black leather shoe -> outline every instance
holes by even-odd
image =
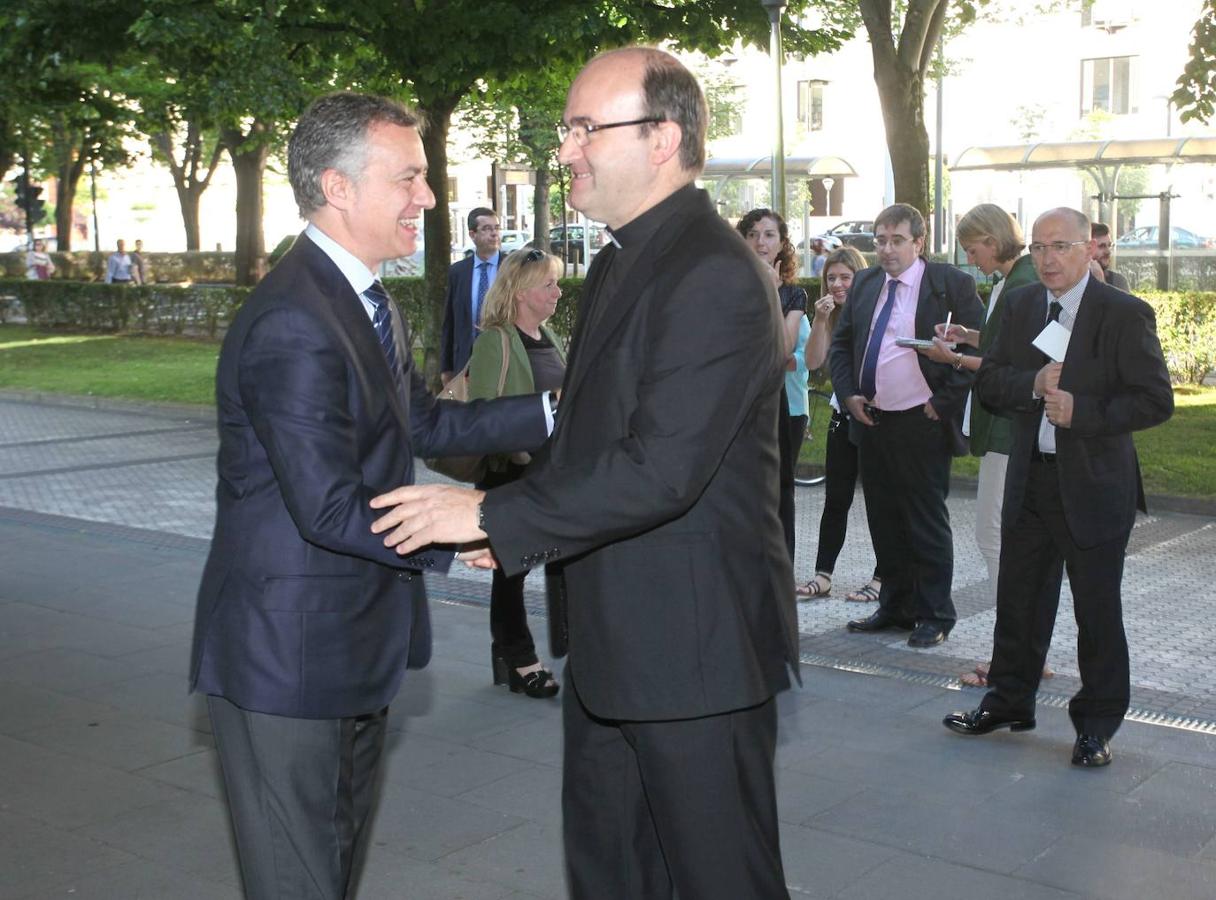
[[[929,623],[918,623],[907,641],[909,646],[921,648],[934,646],[941,643],[946,639],[948,632],[939,626]]]
[[[847,630],[851,632],[875,632],[892,629],[910,630],[914,627],[914,623],[897,617],[880,609],[864,619],[852,620],[847,623]]]
[[[492,656],[493,680],[494,685],[507,685],[512,693],[523,693],[529,697],[541,699],[555,696],[560,691],[560,685],[550,671],[543,668],[523,676],[515,668],[510,666],[502,657]]]
[[[1072,763],[1074,765],[1092,768],[1104,767],[1110,764],[1113,757],[1107,739],[1095,735],[1079,734],[1073,748]]]
[[[943,718],[943,724],[951,730],[964,735],[985,735],[997,729],[1008,727],[1013,732],[1033,730],[1036,726],[1035,718],[1024,719],[999,715],[981,708],[968,712],[955,712]]]

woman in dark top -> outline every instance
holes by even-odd
[[[785,351],[788,369],[794,369],[796,365],[793,353],[801,321],[807,311],[807,293],[794,283],[797,267],[797,255],[788,235],[786,223],[778,213],[766,208],[758,208],[747,213],[737,224],[737,230],[768,267],[779,295],[784,322]],[[794,469],[796,462],[787,397],[783,383],[781,389],[779,430],[780,468],[780,495],[779,512],[791,561],[794,557],[795,540],[794,529]]]
[[[829,597],[836,562],[846,538],[849,512],[854,498],[858,474],[857,448],[849,440],[848,414],[841,408],[838,398],[833,395],[831,402],[833,413],[825,443],[825,495],[820,524],[814,578],[796,588],[796,595],[804,600]],[[865,259],[855,248],[845,245],[827,254],[823,271],[824,296],[815,303],[811,329],[804,354],[808,370],[818,369],[826,364],[832,334],[850,289],[855,273],[866,267]],[[845,599],[858,602],[877,601],[881,587],[880,575],[876,570],[869,583],[846,595]]]
[[[484,301],[480,323],[481,331],[474,344],[469,365],[469,399],[491,398],[560,389],[565,373],[565,353],[558,337],[544,324],[554,311],[561,292],[557,282],[561,268],[560,260],[540,250],[520,250],[506,258]],[[495,568],[491,588],[491,625],[494,684],[507,684],[511,691],[536,698],[553,697],[560,687],[553,674],[540,664],[527,623],[523,592],[525,573],[508,578]],[[488,473],[478,487],[485,490],[519,479],[529,460],[528,453],[491,457]]]

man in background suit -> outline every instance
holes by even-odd
[[[468,230],[474,245],[474,253],[449,267],[444,317],[441,334],[441,376],[444,384],[465,367],[470,357],[474,341],[479,330],[480,310],[486,294],[496,277],[500,263],[507,255],[500,252],[501,238],[498,218],[493,210],[479,206],[468,214]]]
[[[988,679],[990,688],[977,710],[949,714],[942,722],[956,732],[977,736],[1005,726],[1017,731],[1033,729],[1035,698],[1055,622],[1063,571],[1067,567],[1078,628],[1078,661],[1082,685],[1068,708],[1077,736],[1071,762],[1096,768],[1111,763],[1110,741],[1127,711],[1130,694],[1128,652],[1121,611],[1121,585],[1124,557],[1137,507],[1143,509],[1143,490],[1131,433],[1167,421],[1173,410],[1171,383],[1156,334],[1154,313],[1148,304],[1090,276],[1091,240],[1089,219],[1077,210],[1062,208],[1044,213],[1034,224],[1030,249],[1041,283],[1013,290],[1004,306],[998,337],[978,372],[977,395],[986,405],[1013,414],[1013,439],[1006,479],[993,660]],[[1052,318],[1070,332],[1063,361],[1053,362],[1032,343]]]
[[[554,438],[521,481],[485,493],[452,487],[405,488],[376,501],[377,507],[399,505],[376,526],[404,553],[431,542],[486,539],[508,575],[561,559],[567,586],[569,650],[564,697],[564,835],[570,892],[574,898],[697,898],[701,900],[786,897],[778,836],[773,769],[777,726],[775,699],[797,661],[792,571],[778,514],[778,405],[785,358],[780,311],[774,289],[757,258],[693,183],[705,160],[706,103],[694,78],[675,58],[654,49],[630,48],[598,56],[580,73],[568,93],[559,159],[571,169],[571,205],[610,228],[612,238],[588,271]]]
[[[1112,236],[1108,225],[1095,221],[1091,226],[1091,236],[1092,240],[1090,274],[1109,285],[1125,292],[1131,292],[1127,277],[1110,267],[1112,252]]]
[[[217,369],[219,447],[216,527],[197,602],[190,687],[207,696],[247,897],[338,900],[350,893],[374,802],[376,770],[384,741],[387,708],[407,668],[425,666],[432,648],[422,571],[447,569],[454,554],[436,549],[400,557],[373,535],[369,499],[391,486],[413,481],[413,457],[536,448],[547,436],[543,399],[533,396],[465,405],[434,401],[414,366],[400,315],[373,274],[382,261],[413,253],[420,213],[434,204],[416,118],[395,102],[349,93],[319,99],[303,114],[289,142],[289,177],[307,229],[242,306],[225,337]]]
[[[952,599],[953,543],[946,501],[952,457],[967,452],[960,425],[973,375],[963,367],[935,361],[897,343],[897,338],[932,339],[935,325],[949,320],[978,330],[984,317],[973,279],[953,266],[922,260],[926,224],[918,210],[902,203],[884,209],[875,220],[875,243],[879,264],[856,274],[831,344],[830,363],[835,394],[845,402],[850,418],[850,436],[859,449],[859,466],[878,566],[883,574],[879,608],[870,617],[848,622],[849,631],[875,632],[891,628],[913,629],[907,644],[925,648],[944,641],[957,619]]]

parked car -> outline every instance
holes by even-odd
[[[811,236],[811,241],[818,240],[822,241],[826,249],[829,251],[839,248],[842,244],[840,237],[825,233]],[[805,248],[806,241],[799,241],[796,246],[797,251],[801,254]]]
[[[1140,250],[1159,249],[1159,226],[1143,226],[1132,230],[1119,237],[1115,244],[1116,250],[1123,249],[1129,250],[1136,249]],[[1171,226],[1170,233],[1172,246],[1176,249],[1204,249],[1216,247],[1216,240],[1201,236],[1187,229]]]
[[[559,225],[551,228],[549,232],[550,252],[568,262],[575,262],[584,263],[583,254],[584,233],[585,225]],[[605,242],[605,235],[603,227],[592,225],[589,238],[590,254],[593,258]],[[565,234],[568,229],[569,235],[569,247],[568,256],[562,256],[565,251]]]
[[[500,232],[501,244],[501,251],[508,254],[520,249],[532,240],[532,234],[528,232],[519,230],[504,230]]]
[[[861,251],[870,252],[875,251],[873,225],[872,220],[849,220],[837,224],[827,231],[825,236],[837,239],[843,244],[850,245]]]

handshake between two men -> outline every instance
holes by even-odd
[[[395,547],[397,554],[404,556],[430,544],[456,544],[462,546],[455,558],[472,568],[494,569],[498,565],[489,546],[487,533],[481,527],[480,507],[485,495],[484,491],[450,485],[431,484],[401,487],[371,499],[370,504],[374,510],[389,510],[373,522],[371,532],[383,536],[384,546]]]

